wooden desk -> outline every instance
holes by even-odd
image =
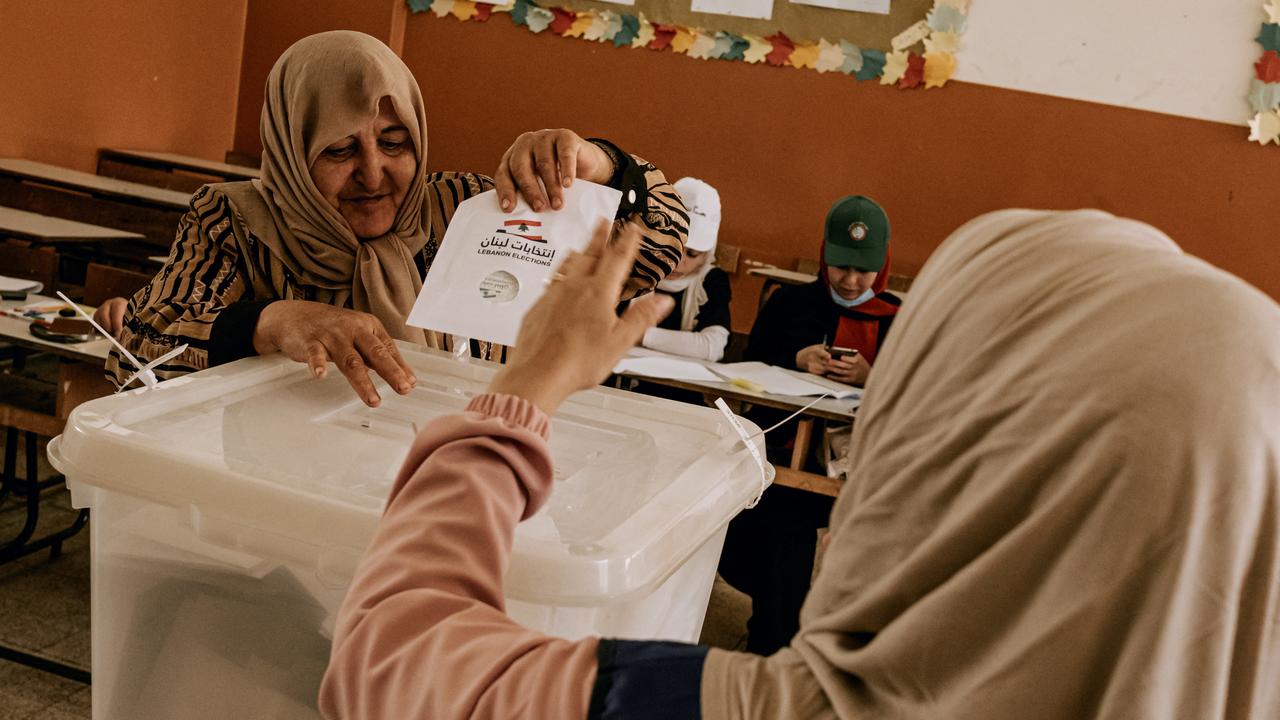
[[[763,277],[764,282],[761,288],[758,304],[758,309],[762,309],[773,291],[783,285],[803,285],[817,281],[817,276],[811,274],[777,268],[752,268],[748,270],[748,274]]]
[[[28,212],[13,208],[0,206],[0,236],[12,237],[30,241],[34,245],[52,245],[86,243],[117,240],[129,240],[136,241],[146,239],[142,234]]]
[[[87,342],[68,344],[55,342],[36,337],[30,333],[30,322],[10,315],[6,313],[0,315],[0,340],[41,352],[51,353],[68,359],[96,363],[100,368],[105,361],[112,346],[109,340],[101,338]],[[62,302],[57,298],[35,294],[31,294],[23,301],[0,300],[0,310],[6,311],[19,307],[43,302],[57,303]]]
[[[798,419],[797,433],[789,468],[775,465],[776,472],[775,483],[832,496],[837,495],[843,483],[839,480],[807,472],[802,469],[812,443],[815,419],[853,423],[861,397],[860,393],[856,398],[837,399],[825,398],[803,412]],[[625,372],[618,377],[632,378],[659,385],[702,393],[707,404],[713,404],[714,398],[721,397],[737,412],[744,403],[774,408],[791,413],[797,412],[814,401],[813,396],[791,396],[751,392],[727,382],[708,382],[659,378]],[[785,372],[798,376],[808,381],[826,385],[829,381],[808,374],[781,368]]]
[[[778,268],[752,268],[748,270],[748,274],[764,277],[767,283],[771,281],[779,284],[800,285],[811,283],[817,280],[817,275]]]
[[[67,416],[80,403],[110,393],[112,388],[103,377],[103,364],[111,345],[105,338],[82,343],[64,344],[41,339],[30,334],[28,321],[0,313],[0,340],[31,349],[60,355],[56,409],[53,415],[37,410],[0,402],[0,423],[6,430],[6,452],[0,497],[16,496],[20,490],[26,493],[26,523],[17,535],[0,543],[0,564],[48,548],[54,558],[61,552],[61,543],[82,529],[88,518],[87,511],[81,511],[74,522],[66,528],[32,540],[38,523],[40,494],[45,485],[40,483],[36,474],[37,437],[52,437],[60,433]],[[20,482],[16,476],[16,461],[19,433],[26,435],[27,479]],[[0,309],[6,310],[38,302],[59,302],[56,298],[32,294],[24,301],[0,301]],[[0,380],[9,380],[8,375],[0,375]]]
[[[96,172],[100,175],[181,191],[193,191],[202,185],[211,183],[257,179],[261,174],[258,168],[231,164],[177,154],[129,149],[101,149]]]
[[[157,245],[167,249],[172,243],[178,222],[189,206],[190,194],[99,176],[23,159],[0,159],[0,204],[54,217],[68,219],[128,231],[145,236],[152,255]]]

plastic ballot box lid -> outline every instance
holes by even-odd
[[[462,411],[473,396],[483,393],[497,366],[402,345],[402,352],[419,379],[416,389],[402,397],[377,379],[382,405],[372,409],[360,402],[340,372],[315,380],[304,365],[279,356],[248,358],[141,389],[91,401],[76,408],[49,451],[52,462],[67,476],[75,505],[93,507],[95,492],[119,493],[183,510],[201,540],[265,558],[287,553],[292,561],[315,562],[317,573],[343,588],[372,536],[392,484],[417,430],[434,418]],[[555,465],[555,488],[544,508],[518,526],[506,583],[507,598],[559,605],[594,605],[641,596],[660,585],[760,492],[773,468],[758,465],[727,418],[718,410],[597,387],[571,396],[553,419],[550,442]],[[749,436],[760,429],[742,420]],[[761,436],[751,440],[762,451]]]

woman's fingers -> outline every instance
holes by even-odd
[[[516,189],[511,173],[509,161],[512,149],[508,149],[504,154],[494,176],[495,186],[502,211],[511,211],[515,205]]]
[[[527,133],[520,136],[505,153],[495,177],[495,184],[498,191],[501,206],[508,211],[515,207],[515,196],[517,192],[524,197],[529,206],[535,211],[540,211],[546,207],[546,198],[539,184],[533,169],[533,158]]]
[[[389,384],[398,394],[405,394],[411,391],[412,385],[394,342],[389,337],[383,338],[373,333],[367,333],[356,336],[354,345],[366,364]]]
[[[327,374],[327,366],[329,358],[324,346],[320,341],[311,341],[307,347],[305,361],[309,368],[314,378],[324,378]]]
[[[560,131],[560,136],[556,142],[556,149],[561,186],[568,189],[576,178],[578,156],[581,146],[581,141],[571,133]]]
[[[654,327],[668,315],[674,306],[674,298],[664,294],[652,293],[632,301],[619,320],[612,340],[617,352],[609,361],[607,371],[616,365],[617,360],[631,348],[636,346],[649,328]]]
[[[633,226],[627,225],[612,244],[603,253],[595,268],[594,276],[600,284],[617,298],[630,274],[640,243],[639,233]]]
[[[589,276],[594,272],[599,259],[607,249],[609,236],[612,228],[612,223],[602,220],[597,226],[591,240],[583,251],[570,253],[557,268],[557,272],[566,278],[575,278]]]
[[[545,191],[552,209],[559,210],[563,205],[563,188],[560,181],[560,174],[554,136],[550,134],[540,134],[532,146],[534,169]]]
[[[380,397],[369,375],[369,368],[360,352],[354,344],[347,340],[340,349],[329,348],[339,370],[346,378],[349,384],[366,405],[370,407],[377,407],[380,403]]]

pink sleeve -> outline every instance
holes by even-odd
[[[434,420],[418,436],[395,483],[384,517],[349,589],[338,618],[329,666],[320,690],[320,707],[326,717],[347,720],[533,717],[585,718],[595,676],[597,638],[569,642],[523,628],[504,615],[503,582],[517,521],[528,517],[547,499],[552,487],[552,461],[546,441],[550,422],[544,413],[523,399],[503,394],[475,397],[464,414]]]

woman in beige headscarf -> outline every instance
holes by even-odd
[[[209,185],[196,192],[164,269],[128,303],[119,336],[138,358],[153,359],[186,342],[190,348],[157,372],[165,378],[250,355],[281,351],[323,376],[331,360],[370,406],[380,401],[367,370],[378,372],[397,392],[407,392],[416,381],[391,339],[395,338],[436,346],[439,338],[404,323],[447,225],[460,201],[496,186],[503,209],[512,209],[518,191],[535,211],[562,207],[564,188],[579,177],[623,190],[618,222],[637,226],[647,246],[633,267],[625,298],[653,288],[680,260],[688,219],[678,196],[656,168],[602,140],[585,141],[569,130],[546,130],[522,134],[504,155],[494,179],[469,173],[426,173],[427,127],[423,100],[415,79],[399,57],[377,39],[357,32],[334,31],[303,38],[282,54],[268,77],[261,123],[263,150],[261,181]],[[119,384],[137,369],[118,353],[112,353],[106,368]]]
[[[379,529],[340,612],[320,705],[330,717],[744,718],[1223,719],[1280,718],[1280,307],[1254,287],[1191,257],[1152,227],[1093,211],[1066,213],[1008,211],[980,217],[953,234],[924,267],[871,376],[853,437],[853,478],[835,504],[829,550],[803,610],[801,628],[791,645],[769,658],[669,643],[553,639],[520,627],[502,615],[502,577],[516,520],[534,514],[553,486],[547,416],[569,392],[599,379],[664,309],[649,301],[619,320],[609,304],[630,259],[597,243],[527,317],[516,358],[466,413],[428,424],[411,450]]]

